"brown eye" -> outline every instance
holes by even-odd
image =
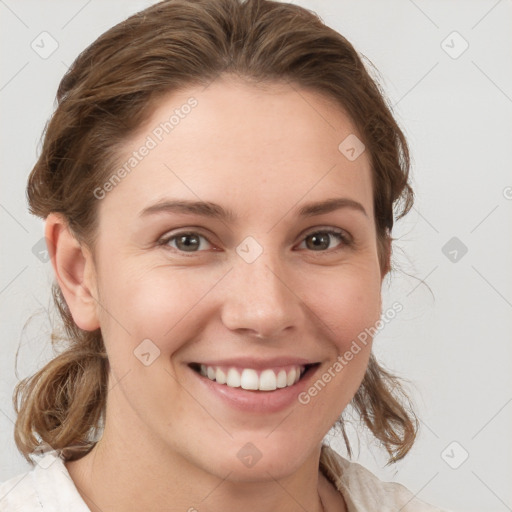
[[[304,241],[306,245],[306,248],[314,251],[319,252],[325,251],[332,248],[330,246],[333,239],[337,239],[339,243],[336,245],[350,245],[350,242],[347,236],[345,236],[342,232],[331,230],[327,230],[323,231],[318,231],[310,234],[305,237]],[[336,247],[335,249],[341,247]]]
[[[207,245],[209,244],[209,241],[203,236],[197,233],[191,232],[183,232],[165,238],[161,242],[162,245],[170,246],[172,250],[173,249],[184,252],[199,252],[200,248],[201,250],[205,249],[204,244],[201,240],[205,240]]]

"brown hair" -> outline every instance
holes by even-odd
[[[387,263],[395,212],[397,219],[406,214],[413,205],[413,191],[409,184],[409,154],[406,141],[377,83],[372,79],[352,45],[340,34],[323,24],[316,14],[295,5],[265,0],[167,0],[145,9],[107,31],[79,55],[61,81],[57,94],[58,105],[45,130],[42,151],[28,180],[27,193],[31,213],[43,218],[52,212],[61,212],[79,241],[94,249],[98,202],[93,191],[107,181],[116,162],[119,146],[147,120],[162,96],[192,85],[207,85],[222,73],[236,74],[256,85],[279,82],[316,91],[337,102],[349,115],[359,131],[371,159],[375,217],[379,259],[383,274],[391,270]],[[104,418],[107,394],[108,361],[100,330],[89,332],[76,327],[58,284],[53,284],[53,298],[64,325],[67,347],[38,372],[18,383],[13,398],[16,413],[15,440],[17,447],[27,460],[41,443],[60,449],[67,460],[81,457],[95,445],[94,435]],[[398,379],[382,368],[372,354],[362,383],[351,403],[362,420],[387,451],[392,462],[404,457],[414,443],[418,422]],[[350,454],[350,448],[341,417],[339,421]]]

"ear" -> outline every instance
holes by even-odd
[[[81,245],[70,230],[67,220],[60,214],[50,213],[46,219],[45,230],[45,236],[55,276],[76,325],[83,330],[92,331],[100,328],[97,311],[97,297],[94,265],[90,251]]]

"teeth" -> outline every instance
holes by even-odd
[[[219,384],[226,384],[227,380],[227,378],[226,374],[222,369],[218,368],[217,368],[216,372],[215,379]]]
[[[259,375],[256,370],[249,368],[245,368],[240,372],[235,368],[224,369],[220,367],[214,367],[200,364],[200,374],[220,384],[224,384],[230,387],[239,387],[248,390],[273,391],[277,389],[292,386],[298,381],[305,370],[304,366],[291,367],[288,371],[281,369],[277,373],[271,369],[264,369]]]
[[[287,386],[291,386],[295,381],[296,374],[296,370],[294,369],[292,369],[287,375]]]
[[[259,387],[259,383],[258,376],[256,371],[252,369],[243,369],[240,380],[240,387],[247,390],[257,390]]]
[[[277,387],[277,380],[275,372],[269,369],[263,371],[260,376],[259,385],[259,390],[275,390]]]
[[[287,374],[285,370],[282,370],[278,373],[277,378],[277,383],[276,381],[277,388],[283,388],[287,386]]]
[[[231,367],[228,371],[226,384],[231,387],[240,387],[241,385],[241,377],[237,370]]]

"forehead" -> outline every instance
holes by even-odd
[[[306,202],[335,195],[349,196],[365,204],[369,215],[373,215],[372,202],[371,169],[366,151],[352,161],[340,148],[341,143],[361,138],[353,123],[342,107],[319,93],[286,83],[255,85],[229,78],[219,78],[208,86],[193,86],[161,98],[150,118],[124,146],[117,164],[125,167],[126,175],[109,195],[104,203],[117,203],[120,208],[140,211],[149,203],[170,196],[205,200],[227,204],[231,210],[243,210],[245,214],[272,210],[269,205],[275,205],[277,214],[302,200]]]

